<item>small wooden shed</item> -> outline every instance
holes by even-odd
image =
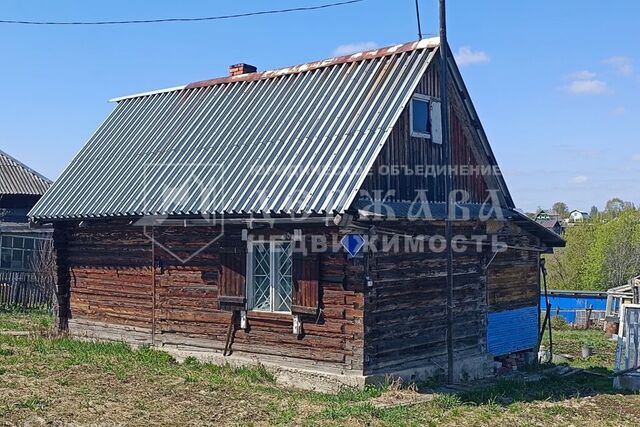
[[[172,352],[234,363],[261,363],[278,371],[279,378],[303,387],[340,383],[359,386],[392,374],[416,381],[444,374],[451,354],[456,379],[472,379],[492,374],[495,359],[517,361],[537,346],[541,255],[564,241],[516,210],[453,57],[448,60],[453,180],[457,196],[454,231],[458,248],[453,259],[453,323],[447,324],[447,256],[443,250],[445,189],[439,84],[439,42],[436,38],[265,72],[243,64],[233,65],[230,76],[116,99],[118,105],[31,213],[33,221],[54,223],[58,266],[59,324],[72,334],[152,345]]]

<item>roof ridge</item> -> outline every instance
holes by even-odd
[[[424,38],[416,41],[393,45],[366,51],[358,52],[348,55],[339,56],[292,66],[258,72],[242,74],[234,76],[227,76],[193,82],[186,85],[128,95],[111,99],[110,102],[117,102],[128,99],[187,89],[192,89],[212,86],[221,84],[248,81],[266,80],[286,75],[295,74],[346,63],[357,62],[422,49],[436,48],[440,42],[439,36],[430,38]]]

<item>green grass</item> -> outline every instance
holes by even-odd
[[[278,386],[272,373],[263,367],[241,368],[203,363],[191,357],[180,363],[165,353],[145,346],[136,350],[123,343],[94,343],[40,333],[53,323],[46,313],[0,312],[0,331],[31,331],[29,335],[17,336],[0,334],[0,420],[9,424],[21,424],[35,416],[43,419],[45,423],[109,424],[120,423],[128,425],[170,424],[175,425],[410,425],[594,425],[635,425],[639,414],[640,398],[632,394],[619,394],[613,390],[609,379],[585,374],[548,378],[540,382],[528,383],[521,379],[501,380],[486,388],[456,395],[438,394],[416,403],[422,396],[412,389],[395,386],[368,387],[363,390],[346,390],[333,394],[310,392]],[[582,341],[587,340],[595,346],[596,354],[588,360],[574,359],[569,363],[607,371],[611,367],[613,346],[597,331],[555,331],[556,351],[579,356]]]
[[[46,310],[30,310],[26,311],[16,308],[10,309],[0,309],[0,331],[6,331],[29,332],[38,330],[49,329],[53,326],[53,318],[50,312]]]
[[[606,338],[603,332],[599,330],[562,329],[552,331],[554,354],[567,354],[573,357],[569,362],[572,367],[593,369],[599,371],[612,371],[615,360],[615,351],[616,343]],[[593,348],[593,355],[586,359],[581,358],[581,349],[584,344],[588,345]],[[548,345],[548,334],[544,335],[543,344]]]

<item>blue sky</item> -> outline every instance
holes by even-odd
[[[615,196],[640,203],[640,137],[637,129],[640,107],[640,32],[637,28],[640,3],[634,0],[547,0],[535,1],[493,0],[474,1],[448,0],[449,42],[460,63],[465,80],[517,205],[529,211],[562,199],[572,208],[588,209]],[[246,61],[263,70],[316,60],[358,47],[383,46],[416,39],[416,29],[413,0],[368,0],[359,4],[312,12],[197,23],[94,27],[41,27],[0,25],[1,90],[0,117],[0,148],[51,178],[55,179],[110,111],[109,98],[225,75],[229,64]],[[330,0],[142,1],[3,0],[0,19],[69,20],[135,19],[202,16],[321,4]],[[424,34],[437,33],[437,0],[421,0]]]

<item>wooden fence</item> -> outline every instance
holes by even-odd
[[[54,296],[53,291],[54,287],[51,279],[37,273],[15,272],[4,272],[0,271],[0,308],[21,308],[25,309],[36,308],[51,308]]]

